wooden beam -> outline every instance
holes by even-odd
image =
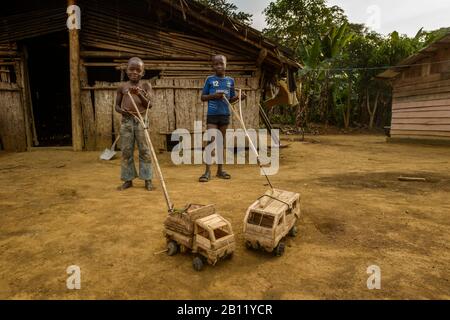
[[[80,78],[80,52],[79,33],[79,29],[75,28],[69,28],[69,45],[70,67],[71,105],[72,127],[72,146],[74,151],[83,151],[83,130],[81,110],[81,101]],[[68,0],[67,6],[76,5],[76,0]]]
[[[21,105],[24,118],[24,126],[25,130],[24,130],[26,141],[27,151],[31,151],[32,143],[32,133],[30,124],[30,120],[29,105],[30,103],[26,85],[25,82],[26,81],[25,76],[25,72],[24,63],[25,57],[24,54],[21,62],[17,62],[15,68],[17,81],[21,89],[20,94],[21,92]]]
[[[18,53],[15,51],[4,51],[0,50],[0,56],[16,57],[18,56]]]
[[[262,48],[257,59],[256,64],[259,68],[260,67],[266,58],[267,57],[267,53],[268,53],[267,49],[264,48],[263,50]]]

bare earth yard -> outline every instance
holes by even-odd
[[[165,248],[162,228],[166,213],[165,204],[158,181],[156,192],[144,192],[142,181],[136,181],[134,188],[121,193],[115,190],[119,182],[120,159],[105,163],[98,160],[99,152],[76,153],[66,150],[35,149],[28,153],[0,153],[0,298],[7,299],[258,299],[450,299],[450,147],[440,146],[387,144],[382,136],[359,135],[345,136],[315,136],[309,143],[291,142],[289,148],[281,150],[280,173],[272,179],[276,187],[301,193],[302,217],[297,238],[289,239],[285,255],[279,258],[245,249],[242,235],[243,218],[246,208],[267,189],[255,166],[228,166],[227,170],[234,178],[229,181],[214,179],[207,185],[196,182],[203,169],[199,166],[176,166],[171,163],[169,153],[159,155],[171,195],[178,207],[188,203],[216,204],[218,211],[232,222],[237,238],[237,249],[234,258],[197,272],[192,269],[192,257],[188,254],[169,257],[164,254],[154,255]],[[81,269],[81,290],[66,289],[66,267],[77,264]],[[368,290],[366,268],[371,265],[379,265],[382,275],[381,290]],[[397,178],[401,175],[425,177],[428,182],[400,182]]]

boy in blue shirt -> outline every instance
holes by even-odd
[[[215,75],[210,76],[206,79],[201,98],[202,101],[208,101],[207,124],[207,129],[218,129],[221,133],[224,139],[230,120],[230,111],[227,104],[223,98],[225,97],[232,103],[239,99],[235,92],[235,86],[234,79],[225,75],[227,60],[224,55],[215,55],[212,59],[212,65]],[[217,177],[224,179],[229,179],[232,177],[223,170],[223,164],[218,164]],[[206,164],[206,169],[204,174],[199,179],[200,182],[207,182],[211,179],[210,170],[210,165]],[[242,94],[241,99],[245,99],[246,98],[244,94]]]

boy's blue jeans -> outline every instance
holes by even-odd
[[[121,128],[120,128],[122,156],[121,167],[121,181],[131,181],[137,177],[138,177],[135,166],[134,159],[134,147],[136,143],[139,151],[139,178],[143,180],[152,180],[152,173],[150,149],[147,144],[145,137],[144,129],[137,119],[131,116],[127,115],[122,117]]]

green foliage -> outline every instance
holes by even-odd
[[[247,25],[251,25],[253,15],[251,14],[239,11],[236,5],[226,0],[196,0],[199,2],[208,7],[226,15],[227,16],[237,20]]]
[[[268,7],[264,10],[268,27],[263,31],[266,35],[297,52],[302,50],[304,46],[318,35],[326,33],[329,25],[341,24],[347,20],[342,9],[336,6],[330,7],[326,7],[326,0],[276,0],[275,2],[271,2]]]
[[[389,118],[391,90],[386,82],[376,80],[374,77],[390,66],[396,65],[401,61],[449,32],[450,28],[444,28],[429,32],[422,29],[412,38],[394,31],[386,37],[367,29],[364,25],[349,23],[344,11],[336,6],[327,6],[326,0],[274,0],[265,10],[267,27],[264,31],[265,35],[293,50],[305,68],[299,72],[302,83],[302,91],[296,117],[297,125],[305,125],[312,120],[346,126],[354,122],[374,123],[379,119],[379,125],[387,125],[381,121]]]
[[[427,32],[423,32],[423,36],[424,38],[423,40],[426,46],[437,40],[450,33],[450,27],[445,27],[447,28],[442,28],[432,31]]]

